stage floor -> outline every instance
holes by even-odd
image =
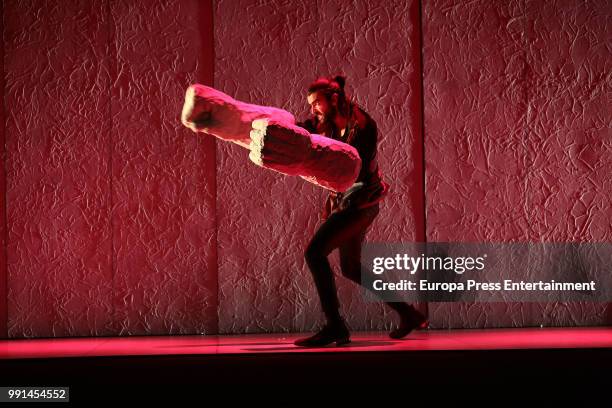
[[[464,350],[568,349],[612,348],[612,327],[594,327],[590,328],[530,328],[508,329],[466,330],[423,330],[412,333],[406,339],[394,340],[387,337],[386,333],[357,332],[352,334],[352,343],[338,348],[333,345],[322,348],[301,348],[293,345],[294,340],[307,334],[274,334],[207,336],[146,336],[95,338],[18,339],[0,341],[0,359],[62,358],[75,357],[190,355],[222,355],[280,353],[322,353],[401,352]]]
[[[612,366],[612,327],[593,327],[589,328],[537,328],[470,330],[424,330],[413,333],[403,340],[392,340],[383,332],[358,332],[352,334],[352,343],[344,347],[300,348],[293,345],[293,340],[308,334],[272,334],[217,336],[167,336],[0,340],[0,386],[70,386],[70,401],[151,401],[159,403],[160,399],[175,402],[177,398],[203,400],[214,394],[221,398],[250,397],[263,390],[266,398],[279,399],[279,390],[297,389],[282,406],[293,406],[297,396],[313,397],[312,391],[323,386],[344,401],[349,396],[360,398],[370,395],[378,399],[387,392],[413,402],[419,396],[430,402],[439,399],[482,399],[492,401],[513,399],[548,400],[608,394],[609,371]],[[241,392],[227,392],[228,385]]]

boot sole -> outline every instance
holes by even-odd
[[[340,338],[342,339],[337,339],[325,344],[307,344],[309,343],[301,344],[296,344],[294,341],[294,345],[299,347],[310,348],[317,348],[326,347],[334,343],[335,343],[336,347],[339,347],[350,343],[351,342],[350,338]]]

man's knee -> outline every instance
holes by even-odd
[[[361,262],[341,261],[341,271],[343,276],[361,285]]]
[[[307,247],[304,253],[304,257],[308,265],[315,264],[319,260],[327,256],[328,255],[324,250],[323,246],[318,245],[314,242],[311,242]]]

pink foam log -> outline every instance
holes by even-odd
[[[357,151],[353,146],[318,134],[311,134],[303,128],[284,122],[271,119],[259,119],[252,122],[250,151],[249,158],[257,165],[289,175],[297,175],[308,181],[330,190],[340,192],[346,191],[356,182],[361,166],[361,160]]]
[[[292,114],[284,110],[272,107],[260,106],[239,101],[220,91],[204,85],[194,84],[187,89],[181,116],[181,120],[184,125],[196,132],[207,133],[220,139],[232,142],[249,149],[250,141],[251,121],[263,118],[293,124],[295,120]]]

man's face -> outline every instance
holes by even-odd
[[[328,100],[324,94],[320,91],[313,92],[315,93],[308,94],[307,99],[312,115],[316,116],[319,122],[326,122],[332,121],[335,117],[337,113],[337,108],[334,102],[334,98],[332,101]]]

